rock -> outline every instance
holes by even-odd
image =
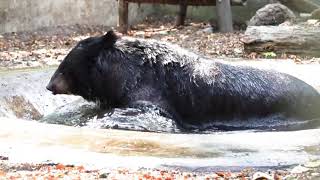
[[[310,170],[310,169],[300,165],[295,167],[290,171],[292,174],[298,174],[306,172]]]
[[[278,25],[286,21],[292,21],[296,18],[294,14],[290,9],[283,5],[279,3],[275,3],[273,4],[269,4],[258,10],[255,15],[251,18],[248,24],[250,25],[248,26],[253,26],[272,25]]]
[[[309,19],[307,22],[308,25],[317,26],[315,25],[319,24],[319,21],[315,19]]]
[[[315,168],[320,167],[320,160],[315,160],[317,161],[313,161],[307,162],[305,165],[304,163],[304,167],[311,168]]]
[[[253,174],[252,179],[253,180],[272,180],[273,178],[268,174],[261,172],[257,172]]]
[[[301,13],[299,14],[300,18],[307,19],[311,17],[311,14],[309,13]]]
[[[11,96],[5,98],[5,103],[9,110],[18,118],[33,120],[38,120],[43,117],[43,116],[35,106],[29,100],[22,96]]]
[[[311,19],[316,19],[320,20],[320,8],[315,10],[311,13]]]
[[[111,173],[110,170],[104,169],[103,169],[99,171],[99,178],[104,179],[108,178],[108,177],[110,174]]]
[[[201,30],[202,32],[207,33],[213,33],[213,29],[210,25],[210,27],[205,28]]]
[[[315,57],[320,57],[320,29],[317,22],[316,25],[304,25],[284,26],[286,25],[278,26],[249,26],[241,40],[244,44],[244,51],[249,54],[253,52],[256,53],[272,52],[277,55],[286,54],[290,54],[302,56]]]

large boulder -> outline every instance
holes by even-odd
[[[311,19],[316,19],[320,20],[320,8],[315,10],[314,10],[311,15]]]
[[[248,24],[250,26],[254,26],[273,25],[278,25],[286,21],[292,21],[296,18],[294,14],[290,9],[283,5],[279,3],[272,3],[274,4],[269,4],[258,10],[255,15],[251,18]]]

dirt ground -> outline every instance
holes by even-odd
[[[258,172],[254,169],[250,168],[246,168],[238,172],[225,171],[205,172],[199,173],[182,171],[178,169],[174,170],[162,169],[150,169],[142,168],[133,170],[131,169],[120,168],[109,170],[111,169],[88,169],[81,165],[79,166],[49,163],[39,164],[30,164],[26,163],[18,164],[5,163],[3,159],[0,165],[0,179],[8,179],[12,180],[19,179],[44,179],[48,180],[69,179],[99,179],[122,180],[130,179],[145,180],[172,180],[176,179],[195,180],[227,179],[234,180],[243,180],[247,179],[262,180],[270,180],[268,179],[280,180],[284,179],[291,180],[297,179],[302,180],[316,180],[320,178],[320,161],[310,163],[303,166],[297,166],[289,170],[269,170],[266,172]]]
[[[241,30],[226,34],[215,32],[216,29],[211,26],[209,22],[196,22],[188,20],[185,27],[175,27],[173,18],[167,17],[161,20],[153,19],[147,19],[141,23],[131,27],[128,36],[150,39],[149,38],[170,42],[212,58],[220,57],[225,58],[246,58],[250,59],[263,58],[268,58],[291,59],[299,63],[320,62],[320,58],[304,58],[293,55],[284,54],[275,56],[271,53],[261,54],[254,53],[246,54],[241,40],[244,34],[244,30]],[[79,40],[92,36],[102,35],[112,28],[104,26],[73,25],[75,26],[59,26],[52,28],[42,28],[37,31],[29,32],[8,33],[0,35],[0,69],[39,67],[44,66],[57,65],[62,61],[64,57]]]

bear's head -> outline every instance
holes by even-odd
[[[51,79],[46,88],[54,94],[68,94],[79,95],[83,97],[88,100],[93,100],[94,93],[98,94],[97,93],[106,87],[105,81],[108,81],[113,78],[109,61],[113,59],[118,59],[112,56],[117,55],[114,45],[119,37],[112,31],[108,31],[105,35],[98,37],[92,37],[85,39],[81,41],[69,52],[65,58],[61,63],[58,68],[55,72]]]

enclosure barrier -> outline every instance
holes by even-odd
[[[118,10],[119,16],[119,31],[122,33],[126,34],[128,30],[128,4],[131,3],[136,3],[140,4],[144,3],[155,4],[164,4],[175,5],[179,5],[179,11],[176,23],[177,26],[184,25],[185,17],[186,17],[187,7],[188,5],[193,6],[216,6],[216,2],[221,0],[119,0],[119,12]],[[231,5],[235,6],[239,6],[244,5],[245,0],[231,0]]]

